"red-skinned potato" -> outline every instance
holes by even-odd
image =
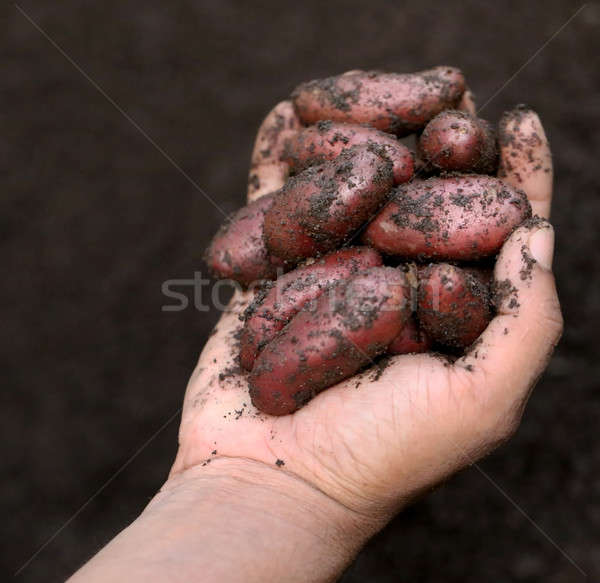
[[[422,328],[433,341],[446,347],[460,350],[472,344],[486,327],[491,319],[490,298],[489,287],[483,284],[481,280],[470,272],[449,264],[442,263],[431,265],[424,269],[420,270],[417,312],[418,319]]]
[[[345,151],[335,160],[311,167],[289,180],[275,196],[274,203],[265,214],[264,235],[267,248],[272,254],[294,263],[330,251],[338,247],[376,212],[386,200],[392,186],[392,164],[388,159],[381,156],[371,146],[358,146]]]
[[[378,252],[368,247],[352,247],[338,250],[326,255],[281,276],[272,285],[261,292],[247,310],[245,323],[240,340],[240,364],[247,370],[251,370],[257,355],[301,309],[314,300],[327,288],[339,280],[347,279],[370,267],[380,266],[383,262]]]
[[[317,299],[315,310],[299,312],[280,333],[260,353],[249,376],[250,395],[253,403],[259,410],[272,415],[282,415],[292,413],[320,391],[353,375],[383,352],[400,331],[410,314],[410,287],[402,270],[386,267],[374,267],[361,274],[336,286],[333,293],[324,293]]]
[[[321,121],[315,125],[302,129],[286,139],[283,151],[282,160],[288,163],[292,169],[301,169],[328,160],[335,159],[343,151],[353,146],[364,144],[380,147],[382,152],[391,160],[393,167],[394,184],[406,183],[413,176],[414,166],[414,160],[411,152],[393,136],[370,127],[327,121]]]
[[[400,135],[406,135],[420,129],[440,111],[457,106],[465,89],[465,80],[460,70],[449,67],[438,67],[410,74],[371,72],[359,72],[312,81],[299,85],[292,94],[292,99],[301,120],[308,125],[324,120],[360,124],[365,123],[380,130]]]
[[[428,351],[431,347],[432,343],[430,338],[420,326],[414,315],[407,320],[406,324],[388,347],[387,352],[391,355],[396,355],[414,353],[423,353]]]
[[[286,262],[269,253],[266,248],[263,237],[263,228],[265,213],[272,205],[274,201],[274,193],[258,199],[232,214],[221,227],[213,239],[205,254],[205,260],[212,274],[216,277],[224,279],[232,279],[245,286],[263,279],[269,280],[276,277],[278,269],[282,270]]]
[[[496,172],[498,164],[498,153],[496,145],[496,136],[493,127],[486,121],[471,115],[463,111],[453,110],[448,110],[440,113],[428,123],[418,140],[418,153],[420,158],[429,163],[432,168],[445,171],[471,172],[485,174],[492,174]]]
[[[363,242],[388,255],[422,259],[472,260],[496,254],[512,230],[531,215],[531,207],[525,194],[497,178],[477,175],[465,175],[445,178],[431,178],[425,181],[417,180],[396,188],[389,202],[370,224],[363,234]]]

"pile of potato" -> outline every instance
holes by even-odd
[[[249,372],[250,395],[255,406],[265,413],[280,415],[293,412],[320,391],[360,371],[382,354],[401,354],[434,350],[456,355],[474,342],[493,316],[491,293],[493,259],[512,230],[532,214],[526,195],[497,178],[498,152],[494,127],[466,111],[457,109],[466,90],[463,74],[455,68],[439,67],[414,74],[355,72],[302,84],[291,94],[296,122],[275,124],[259,157],[279,162],[291,171],[283,188],[258,198],[231,216],[212,241],[205,257],[210,268],[218,278],[231,278],[257,292],[246,313],[240,348],[240,365]],[[397,138],[416,133],[415,155]]]

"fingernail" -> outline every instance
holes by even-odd
[[[518,103],[514,108],[514,109],[522,112],[531,111],[533,112],[534,111],[532,107],[527,104],[523,103]]]
[[[549,223],[540,228],[531,235],[529,239],[529,247],[532,256],[540,266],[547,271],[551,271],[552,267],[554,250],[554,229]]]

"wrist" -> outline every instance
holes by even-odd
[[[131,574],[129,580],[153,581],[167,579],[167,573],[174,581],[201,578],[205,581],[328,581],[336,578],[377,528],[372,522],[341,505],[319,490],[284,469],[245,459],[229,458],[216,458],[204,466],[195,466],[170,478],[137,520],[87,565],[84,570],[94,566],[99,574],[98,580],[106,580],[107,574],[105,567],[115,568],[118,564]]]
[[[184,500],[198,507],[199,514],[211,521],[210,536],[216,538],[211,544],[216,559],[212,576],[214,580],[275,581],[325,581],[335,579],[373,532],[371,524],[318,489],[281,467],[273,466],[247,459],[229,458],[217,458],[205,466],[197,466],[171,478],[150,505],[148,512],[159,506],[178,505]],[[236,574],[231,572],[231,565],[235,565]]]

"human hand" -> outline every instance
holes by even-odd
[[[552,273],[553,231],[548,222],[538,218],[519,227],[504,244],[495,268],[495,281],[502,282],[498,313],[471,351],[453,363],[432,354],[395,356],[384,370],[374,368],[324,391],[292,416],[270,417],[258,412],[250,403],[246,376],[238,370],[236,338],[241,326],[238,316],[250,301],[249,293],[237,293],[207,344],[186,391],[180,434],[180,448],[171,474],[227,459],[250,460],[272,467],[277,463],[287,475],[306,481],[345,507],[380,524],[385,522],[405,501],[493,449],[515,431],[531,389],[544,369],[561,332],[562,321]],[[551,155],[543,129],[535,112],[519,108],[503,116],[500,133],[501,155],[500,176],[507,182],[527,192],[535,215],[549,217],[552,189]],[[292,133],[300,126],[288,101],[276,106],[263,125],[257,141],[249,195],[252,199],[282,186],[286,168],[278,161],[273,147],[277,129]],[[473,111],[473,101],[465,99],[462,107]],[[268,156],[255,155],[259,151],[268,152]]]

